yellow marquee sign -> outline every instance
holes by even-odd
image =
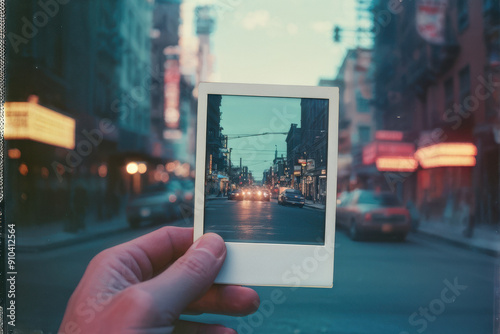
[[[35,103],[25,102],[7,102],[5,105],[5,127],[4,136],[6,140],[19,139],[27,139],[36,141],[47,144],[74,150],[75,144],[75,120],[69,117]]]

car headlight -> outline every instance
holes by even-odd
[[[258,191],[258,195],[262,195],[262,192],[260,191]]]

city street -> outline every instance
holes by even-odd
[[[268,202],[264,201],[253,201],[217,200],[207,201],[205,212],[205,232],[212,232],[220,234],[226,241],[248,241],[257,242],[280,243],[322,244],[324,239],[324,211],[303,207],[279,206],[276,200],[272,199]]]
[[[372,333],[390,334],[419,333],[488,334],[493,332],[493,298],[495,258],[416,235],[410,235],[407,241],[402,243],[385,241],[353,242],[341,230],[336,235],[335,274],[333,289],[256,287],[261,299],[261,308],[252,316],[234,319],[224,316],[204,315],[195,319],[208,322],[220,322],[239,330],[240,334],[257,333]],[[131,239],[157,228],[149,226],[136,230],[130,230],[89,242],[39,253],[18,253],[17,312],[18,322],[16,327],[20,330],[43,330],[43,334],[55,333],[62,318],[66,302],[82,275],[89,260],[100,250]],[[294,212],[306,212],[305,207]]]

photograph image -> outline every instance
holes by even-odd
[[[328,99],[225,95],[209,94],[207,100],[207,124],[205,186],[204,231],[218,233],[227,242],[241,242],[311,244],[323,245],[325,236],[325,217],[328,123]]]
[[[148,333],[271,334],[500,334],[500,0],[0,0],[0,334],[143,334]]]

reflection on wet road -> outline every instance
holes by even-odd
[[[274,201],[267,202],[257,201],[237,201],[220,199],[207,202],[205,209],[205,232],[212,232],[217,233],[223,237],[225,241],[233,242],[242,241],[269,243],[323,244],[324,236],[324,212],[315,209],[281,206]]]

